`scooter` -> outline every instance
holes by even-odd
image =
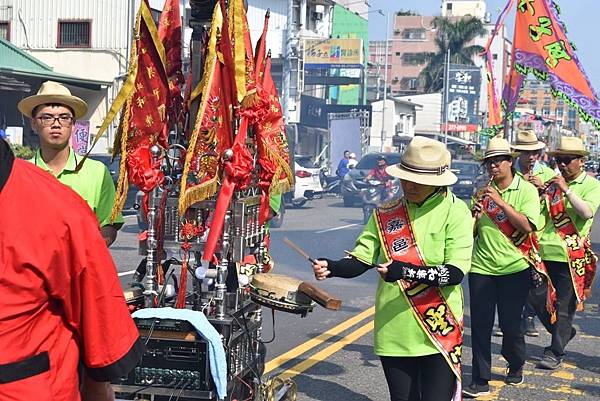
[[[329,193],[339,195],[341,186],[341,178],[336,175],[330,175],[326,174],[326,168],[321,168],[320,173],[320,177],[321,185],[323,188],[323,193]]]
[[[372,179],[366,181],[367,187],[360,189],[360,196],[363,202],[363,224],[367,224],[374,210],[381,204],[382,200],[386,199],[388,198],[386,184],[378,180]]]

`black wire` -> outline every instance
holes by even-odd
[[[263,344],[267,344],[272,343],[275,339],[275,309],[271,309],[272,315],[272,339],[271,339],[268,341],[257,340]]]
[[[179,393],[176,399],[174,400],[177,401],[178,401],[184,389],[190,384],[188,379],[188,382],[186,382],[179,392]]]

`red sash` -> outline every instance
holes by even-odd
[[[539,254],[539,245],[537,235],[534,233],[529,234],[520,232],[511,224],[503,210],[493,201],[486,195],[482,201],[483,211],[497,227],[502,234],[504,234],[526,259],[529,264],[533,267],[536,273],[546,279],[548,289],[546,300],[546,308],[550,314],[552,323],[556,321],[556,291],[550,279],[545,266]],[[542,284],[537,282],[534,278],[536,287]]]
[[[462,343],[463,321],[456,318],[439,288],[405,280],[399,280],[398,283],[420,325],[431,341],[445,358],[455,375],[459,384],[461,379],[461,368],[460,361],[462,349]],[[405,203],[401,200],[384,205],[376,210],[375,215],[380,237],[385,246],[383,247],[387,260],[396,260],[418,265],[426,265],[415,239]],[[414,275],[426,274],[426,270],[421,270]],[[436,269],[427,274],[436,274]],[[456,387],[460,389],[460,385]]]
[[[576,295],[578,304],[582,303],[585,299],[584,294],[584,288],[591,287],[596,267],[597,257],[592,250],[589,237],[581,237],[574,223],[566,211],[566,207],[563,193],[557,185],[550,185],[546,193],[546,198],[549,214],[554,224],[556,231],[564,242],[566,246],[568,257],[568,261],[572,284]]]

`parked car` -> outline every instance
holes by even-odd
[[[99,161],[106,165],[116,187],[118,179],[119,173],[119,169],[120,157],[118,156],[111,162],[112,155],[98,154],[94,154],[90,155],[91,159]],[[124,212],[131,212],[135,210],[136,200],[137,187],[130,184],[128,189],[127,198],[124,207]]]
[[[458,179],[456,183],[451,186],[451,190],[456,196],[465,200],[470,200],[471,197],[475,192],[477,188],[476,184],[478,175],[480,175],[481,168],[480,163],[473,161],[464,161],[453,161],[451,167],[452,171],[456,174]]]
[[[343,178],[341,189],[341,193],[344,206],[349,207],[356,205],[362,205],[362,200],[360,196],[361,189],[365,188],[369,185],[365,182],[365,178],[368,174],[377,164],[377,160],[382,156],[384,156],[388,165],[396,164],[400,162],[401,154],[397,153],[370,153],[363,156],[356,166]],[[393,187],[395,192],[401,191],[400,185],[394,185]],[[393,196],[397,196],[399,194],[394,192]]]
[[[296,155],[294,158],[294,167],[295,183],[294,194],[292,200],[292,205],[295,207],[301,207],[305,205],[307,201],[321,195],[323,188],[320,181],[320,168],[313,166],[312,157],[308,156]]]

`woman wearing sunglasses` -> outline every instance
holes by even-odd
[[[483,162],[490,176],[490,183],[479,192],[472,209],[475,220],[476,233],[469,282],[473,356],[472,383],[462,391],[464,395],[473,398],[489,393],[489,381],[491,377],[491,336],[497,307],[500,327],[503,333],[501,353],[508,363],[505,380],[507,384],[517,385],[523,382],[523,365],[526,359],[524,334],[521,329],[521,314],[531,286],[531,233],[535,231],[540,213],[538,193],[534,186],[515,173],[513,157],[509,143],[504,138],[496,137],[489,141]]]

